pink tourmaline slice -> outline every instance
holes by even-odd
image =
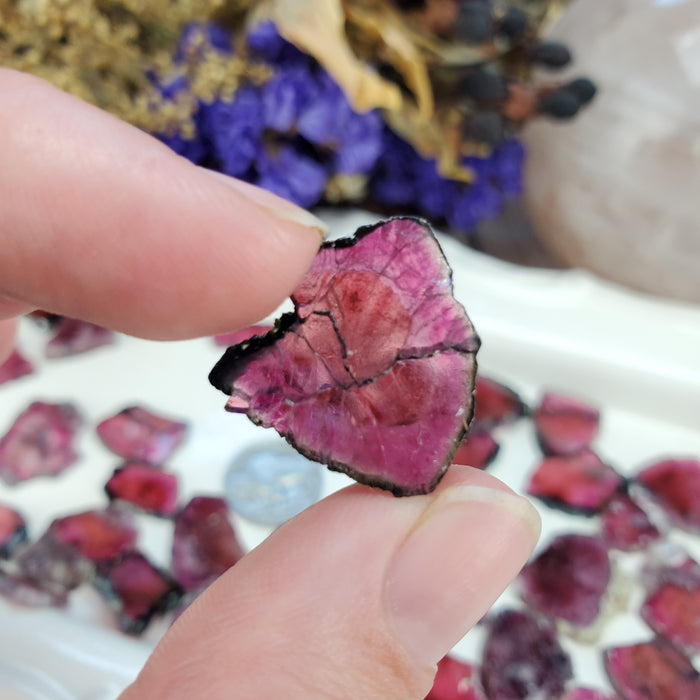
[[[168,575],[156,567],[141,553],[134,551],[125,555],[114,563],[102,568],[96,582],[98,588],[115,609],[120,628],[126,633],[137,635],[144,631],[153,616],[174,608],[182,595],[180,588]]]
[[[34,367],[31,362],[27,359],[15,348],[5,362],[0,365],[0,385],[12,380],[28,375],[34,372]]]
[[[620,493],[614,496],[602,512],[602,539],[610,547],[628,552],[643,549],[661,536],[657,527],[652,523],[644,510],[627,494]]]
[[[54,520],[49,527],[49,533],[59,540],[75,548],[83,556],[92,561],[99,562],[105,560],[111,560],[134,548],[138,533],[133,516],[129,513],[116,508],[111,507],[103,510],[92,510],[68,516]]]
[[[471,466],[480,469],[484,469],[490,465],[496,457],[499,450],[499,445],[493,437],[487,432],[479,430],[475,431],[471,430],[465,437],[458,448],[453,458],[453,463]]]
[[[587,626],[595,620],[600,611],[601,601],[610,581],[611,569],[606,547],[598,538],[577,534],[569,534],[555,537],[546,549],[524,568],[520,575],[521,597],[530,608],[552,618],[565,620],[577,626]]]
[[[214,335],[215,345],[225,347],[240,344],[254,336],[261,336],[265,334],[274,327],[269,324],[255,325],[232,332]]]
[[[544,453],[550,455],[566,455],[575,454],[587,449],[598,432],[600,417],[599,411],[585,402],[563,395],[552,393],[545,393],[542,398],[540,404],[532,415],[539,443]]]
[[[580,687],[578,688],[574,688],[570,690],[562,696],[561,700],[616,700],[610,695],[594,689],[588,688]]]
[[[47,358],[58,358],[76,355],[114,342],[114,333],[110,330],[88,322],[65,317],[59,317],[52,326],[54,334],[47,344],[45,353]]]
[[[180,512],[176,517],[172,553],[172,568],[175,579],[187,591],[192,591],[210,583],[243,557],[244,553],[228,517],[228,507],[222,498],[200,496],[192,499]]]
[[[563,692],[566,684],[573,674],[570,658],[558,641],[554,625],[540,619],[529,611],[505,610],[492,620],[484,647],[481,677],[483,686],[489,700],[539,700],[543,698],[558,698]]]
[[[364,483],[388,489],[398,496],[431,492],[447,469],[471,419],[478,337],[462,306],[453,298],[451,272],[428,224],[412,218],[396,218],[358,231],[354,237],[325,243],[292,297],[296,312],[284,315],[270,333],[229,349],[210,374],[211,384],[231,396],[226,408],[247,414],[254,423],[275,429],[303,454]]]
[[[551,506],[574,512],[592,514],[600,512],[612,498],[624,485],[624,479],[609,465],[601,461],[597,455],[589,450],[576,455],[547,457],[540,463],[531,477],[527,490],[528,494],[535,496]]]
[[[97,433],[105,445],[116,454],[128,460],[140,461],[157,465],[165,461],[184,439],[187,427],[186,423],[173,420],[160,416],[141,407],[136,406],[124,409],[114,416],[103,421],[97,427]]]
[[[476,382],[473,430],[489,430],[498,425],[511,422],[525,414],[527,410],[526,405],[517,393],[505,385],[491,378],[479,375]]]
[[[9,558],[17,547],[19,545],[27,540],[27,534],[26,523],[23,517],[18,511],[11,507],[0,503],[0,558]]]
[[[466,663],[448,655],[438,662],[436,675],[431,691],[424,700],[487,700],[481,685],[478,667],[472,664]]]
[[[687,658],[662,637],[654,640],[624,647],[611,648],[604,652],[604,662],[607,673],[616,692],[625,700],[697,700],[700,696],[700,675]]]
[[[700,460],[688,458],[689,459],[665,459],[657,462],[647,467],[637,475],[636,481],[646,489],[663,508],[666,513],[677,526],[695,533],[700,533]]]
[[[25,411],[20,414],[8,432],[0,441],[0,478],[10,485],[39,476],[55,476],[70,466],[79,458],[73,444],[75,435],[82,422],[77,410],[71,404],[53,404],[42,402],[34,402]]]
[[[136,462],[130,462],[115,470],[105,486],[105,490],[111,500],[125,501],[140,508],[149,513],[166,516],[174,514],[177,510],[178,482],[176,475],[161,470],[149,465]]]
[[[53,588],[23,576],[0,569],[0,596],[16,604],[28,607],[64,607],[67,602],[67,591],[60,588]]]

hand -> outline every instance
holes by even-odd
[[[334,494],[288,522],[208,588],[171,628],[123,699],[309,698],[421,700],[430,688],[436,663],[485,612],[525,562],[537,539],[540,524],[535,509],[492,476],[469,468],[454,467],[431,495],[400,499],[357,484]],[[319,222],[298,208],[258,189],[194,167],[145,134],[29,76],[0,69],[0,146],[2,150],[0,217],[3,245],[0,254],[0,337],[0,353],[8,353],[13,341],[13,316],[37,307],[149,338],[179,338],[229,330],[251,324],[273,310],[301,279],[320,243]]]

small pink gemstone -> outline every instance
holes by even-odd
[[[186,431],[186,423],[171,420],[151,412],[139,406],[124,409],[113,417],[103,420],[97,427],[97,433],[105,445],[115,453],[125,459],[146,462],[150,464],[162,464],[182,442]]]
[[[22,515],[13,508],[0,504],[0,557],[7,558],[11,556],[18,545],[26,541],[27,537],[26,523]]]
[[[269,331],[273,326],[269,324],[254,325],[243,329],[227,333],[219,334],[214,336],[215,345],[225,347],[239,344],[257,335],[263,335]]]
[[[607,505],[602,513],[602,536],[607,545],[626,552],[643,549],[651,542],[659,538],[661,533],[638,504],[627,494],[617,494]]]
[[[65,317],[60,317],[53,326],[54,334],[46,346],[46,357],[52,358],[66,357],[82,353],[114,342],[114,333],[110,330],[88,322]]]
[[[478,667],[460,661],[453,657],[448,655],[438,662],[436,674],[432,689],[425,700],[487,700],[480,683]]]
[[[16,348],[5,361],[4,363],[0,364],[0,385],[12,380],[28,375],[34,372],[34,367],[31,362],[24,357]]]
[[[480,469],[484,469],[493,462],[499,450],[499,445],[488,432],[478,430],[474,432],[471,431],[467,434],[458,448],[452,460],[454,464],[468,465]]]
[[[0,596],[17,604],[28,607],[64,607],[67,602],[67,592],[63,589],[58,589],[46,586],[41,583],[26,577],[8,572],[0,569]]]
[[[117,469],[107,483],[105,489],[110,499],[125,501],[150,513],[161,515],[173,515],[177,509],[178,483],[176,475],[163,471],[152,466],[136,462],[130,462]]]
[[[578,688],[574,688],[568,691],[560,700],[616,700],[610,695],[594,689],[580,687]]]
[[[689,459],[667,459],[659,461],[646,468],[637,475],[636,481],[649,491],[654,498],[663,508],[667,514],[676,525],[692,532],[700,533],[700,460],[688,458]]]
[[[524,403],[518,394],[503,384],[493,379],[483,376],[478,376],[476,380],[475,403],[474,423],[472,429],[488,430],[500,424],[510,422],[523,415],[527,410]]]
[[[558,455],[564,455],[575,454],[587,449],[598,431],[600,415],[597,409],[579,400],[554,393],[547,393],[543,396],[540,404],[533,414],[534,423],[540,445],[545,454]]]

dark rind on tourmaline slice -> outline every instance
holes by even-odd
[[[476,351],[480,342],[462,306],[452,296],[451,272],[427,222],[415,218],[399,217],[359,229],[354,237],[325,243],[307,275],[292,295],[296,311],[283,315],[266,336],[255,336],[228,350],[210,373],[211,384],[231,396],[226,409],[247,414],[255,424],[275,428],[299,452],[365,484],[382,487],[399,496],[431,492],[446,471],[472,417]]]

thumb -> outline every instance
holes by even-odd
[[[430,689],[437,662],[480,618],[525,563],[539,534],[539,517],[532,506],[493,477],[469,468],[453,467],[434,494],[401,499],[363,486],[353,486],[330,496],[280,528],[204,592],[167,633],[133,685],[125,691],[122,700],[138,698],[305,698],[421,700]]]

